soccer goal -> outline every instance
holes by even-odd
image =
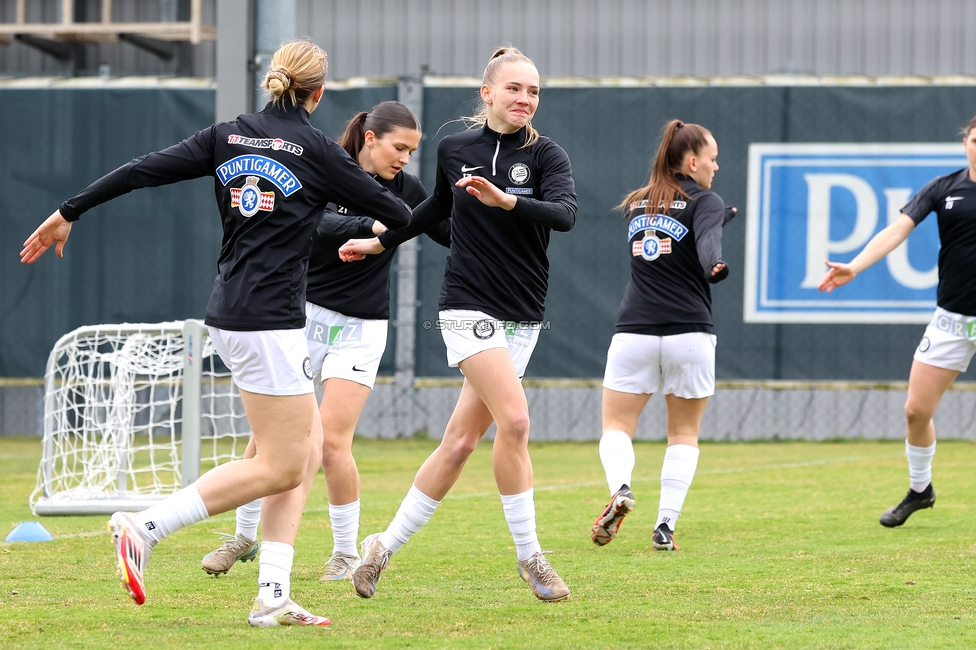
[[[33,513],[40,515],[106,514],[119,510],[136,511],[146,508],[194,481],[206,469],[242,456],[251,433],[236,386],[220,360],[203,324],[189,320],[154,324],[86,325],[62,337],[49,355],[45,376],[43,453],[36,486],[29,500]]]

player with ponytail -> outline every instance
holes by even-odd
[[[603,429],[599,450],[612,499],[591,527],[591,540],[601,547],[614,539],[624,518],[635,507],[632,476],[636,460],[632,443],[643,408],[653,393],[664,392],[667,408],[667,448],[662,469],[659,511],[651,545],[658,550],[676,550],[673,531],[697,467],[699,426],[709,397],[714,391],[716,337],[713,333],[710,285],[727,277],[728,267],[721,259],[722,226],[734,215],[734,208],[727,211],[721,198],[710,190],[717,165],[718,147],[712,134],[702,126],[672,120],[664,126],[648,184],[628,194],[619,206],[627,212],[631,275],[623,298],[608,356],[603,387],[602,411]]]
[[[339,253],[352,261],[381,251],[450,218],[451,242],[439,303],[439,328],[445,341],[449,366],[460,368],[464,376],[461,393],[440,445],[423,464],[388,529],[363,540],[363,562],[352,577],[358,595],[370,598],[388,561],[428,520],[459,477],[465,463],[493,422],[496,426],[492,455],[492,468],[517,555],[517,571],[541,601],[564,600],[570,592],[542,552],[536,531],[532,465],[528,450],[529,410],[521,380],[542,328],[549,267],[547,252],[551,231],[568,232],[575,223],[576,199],[569,158],[559,145],[540,134],[530,125],[539,103],[540,75],[530,59],[513,47],[499,48],[487,63],[480,92],[482,104],[471,129],[446,136],[438,143],[436,182],[433,195],[415,211],[413,226],[401,232],[387,231],[375,239],[348,242]]]

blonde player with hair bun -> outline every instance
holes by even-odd
[[[284,43],[273,57],[263,84],[272,99],[262,111],[208,127],[174,146],[133,160],[100,179],[60,206],[25,242],[20,261],[32,264],[53,244],[60,258],[74,222],[87,210],[135,189],[158,186],[201,177],[213,177],[223,233],[217,273],[205,317],[212,341],[237,384],[253,434],[256,455],[216,467],[164,501],[140,513],[116,512],[109,521],[122,582],[137,605],[146,601],[145,567],[155,544],[181,528],[265,496],[258,593],[247,621],[253,626],[329,625],[329,619],[309,613],[290,599],[290,576],[295,541],[311,478],[319,467],[322,440],[305,337],[305,276],[311,238],[324,204],[334,200],[397,229],[410,223],[410,209],[371,178],[348,154],[308,123],[322,96],[327,72],[327,53],[308,40]]]
[[[373,387],[387,341],[390,312],[390,276],[395,247],[354,265],[341,262],[337,249],[350,238],[382,233],[387,227],[372,218],[358,215],[347,207],[331,203],[326,206],[313,237],[308,272],[306,339],[308,343],[313,376],[323,383],[323,395],[319,409],[324,435],[322,462],[329,493],[329,513],[334,545],[322,580],[349,580],[360,561],[357,545],[360,516],[360,475],[351,450],[357,422]],[[429,196],[419,179],[403,171],[422,139],[419,120],[410,109],[397,101],[386,101],[353,116],[337,143],[368,173],[412,208]],[[235,535],[223,535],[224,544],[203,558],[202,569],[214,575],[226,574],[238,561],[247,562],[256,555],[261,499],[237,508]],[[449,246],[449,222],[444,222],[427,234],[443,245]],[[250,444],[245,457],[254,452]]]

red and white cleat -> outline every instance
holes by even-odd
[[[142,605],[146,599],[144,572],[153,546],[143,538],[129,513],[117,512],[112,515],[108,523],[108,528],[111,532],[116,551],[118,570],[122,585],[136,604]]]

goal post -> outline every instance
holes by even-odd
[[[29,502],[36,515],[108,514],[117,510],[140,511],[196,480],[203,470],[242,456],[251,433],[238,392],[200,321],[189,320],[149,324],[102,325],[81,327],[60,338],[50,353],[45,374],[43,450],[36,485]]]

